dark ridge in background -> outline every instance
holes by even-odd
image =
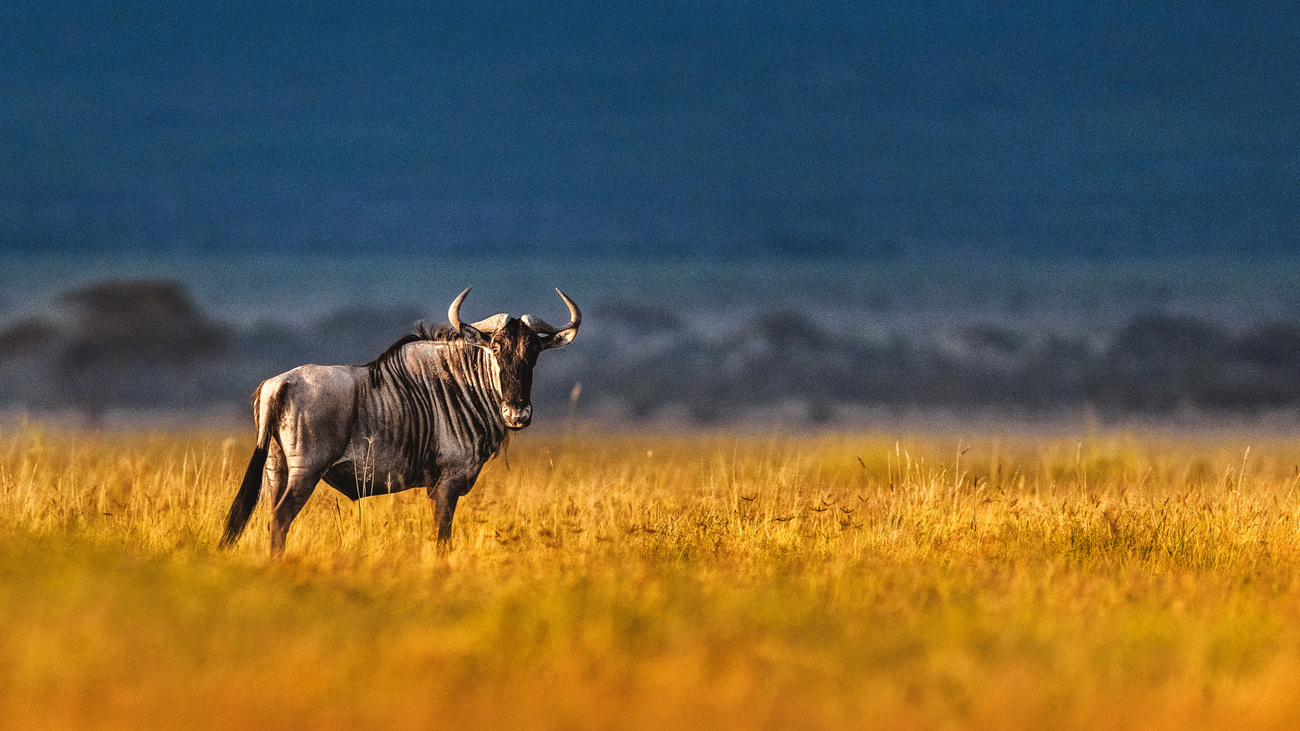
[[[547,252],[740,256],[922,255],[932,250],[1116,256],[1202,252],[1278,253],[1296,250],[1300,204],[1300,13],[1279,2],[1034,3],[1024,2],[742,3],[604,2],[267,5],[54,1],[7,3],[0,28],[0,250],[15,252],[94,249],[136,252],[281,251]]]
[[[872,332],[847,332],[826,327],[800,308],[776,307],[733,322],[713,334],[694,329],[678,313],[657,305],[612,302],[588,307],[580,342],[540,362],[533,397],[541,413],[612,419],[625,423],[672,417],[706,424],[734,422],[759,412],[767,425],[833,424],[865,412],[983,414],[1059,418],[1091,411],[1104,418],[1290,415],[1300,414],[1300,320],[1275,320],[1228,327],[1190,316],[1159,312],[1144,313],[1086,332],[1018,328],[1008,323],[968,322],[933,328],[890,327]],[[418,313],[406,308],[347,307],[301,325],[267,322],[241,327],[206,315],[182,285],[166,281],[103,281],[63,293],[55,313],[11,322],[0,331],[0,408],[45,412],[76,411],[94,423],[113,410],[175,411],[243,410],[258,381],[303,363],[365,363],[409,329]],[[581,401],[570,402],[581,382]]]

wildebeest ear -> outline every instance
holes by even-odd
[[[572,342],[577,333],[577,328],[569,328],[555,333],[551,335],[539,335],[542,345],[543,350],[557,348],[565,346]]]
[[[468,324],[461,324],[459,330],[462,337],[468,344],[482,348],[489,348],[489,340],[483,333],[472,325]]]

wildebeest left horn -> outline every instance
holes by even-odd
[[[559,295],[564,301],[570,313],[570,322],[559,331],[574,329],[575,330],[579,327],[582,318],[581,313],[576,304],[570,298],[557,288],[556,290]]]
[[[570,312],[570,320],[568,324],[560,328],[550,325],[540,318],[530,314],[522,317],[525,324],[536,333],[540,335],[552,335],[570,329],[575,329],[581,324],[581,315],[580,311],[574,302],[557,288],[557,293],[561,296]]]
[[[570,321],[562,328],[555,328],[539,318],[531,315],[525,315],[522,319],[527,326],[540,336],[544,336],[544,349],[561,347],[571,342],[576,335],[582,319],[581,313],[575,302],[557,288],[557,293],[561,296],[570,312]]]

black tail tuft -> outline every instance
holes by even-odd
[[[244,530],[260,497],[263,471],[267,458],[267,448],[259,446],[255,449],[238,492],[229,510],[224,533],[219,544],[222,549],[228,547],[236,542]]]

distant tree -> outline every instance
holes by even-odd
[[[170,402],[176,389],[184,389],[188,368],[223,351],[231,340],[228,330],[205,315],[181,284],[169,280],[102,281],[64,293],[57,301],[66,308],[68,338],[58,359],[58,372],[67,383],[71,400],[93,421],[98,420],[109,405],[126,404],[144,406],[159,405]]]

